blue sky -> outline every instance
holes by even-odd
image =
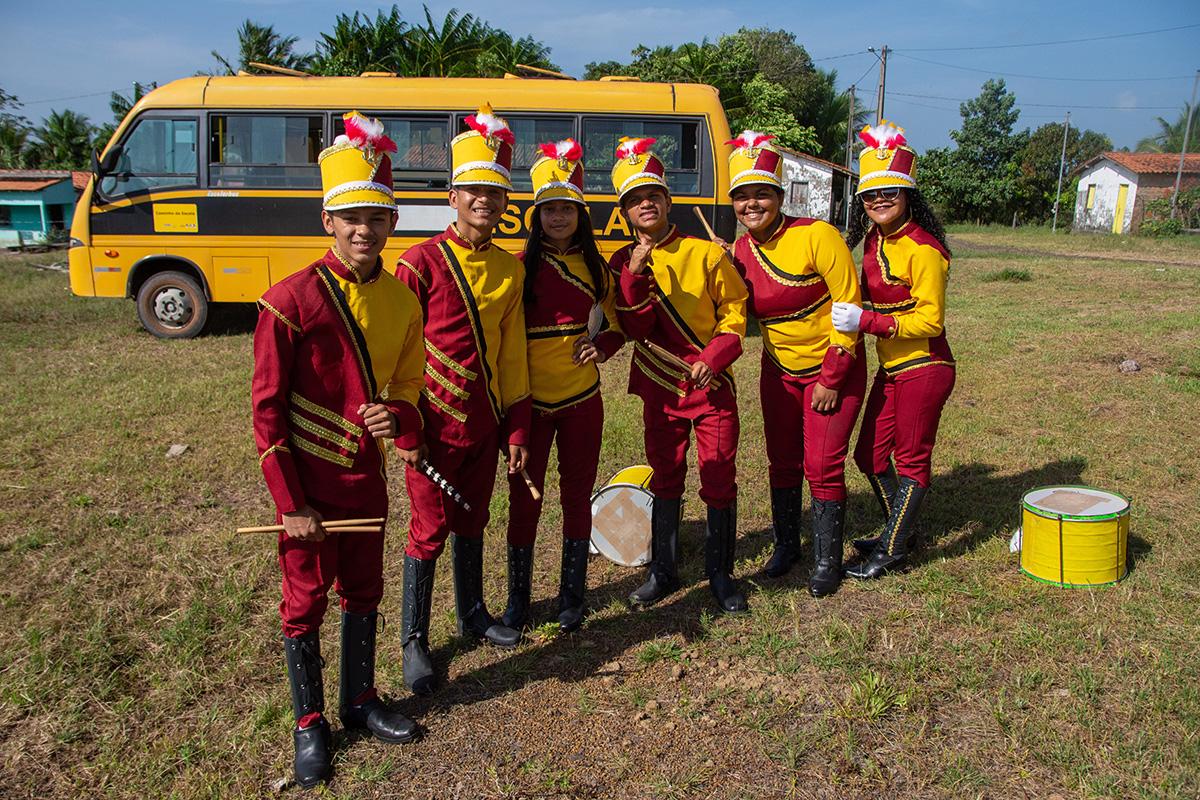
[[[864,49],[886,45],[895,52],[889,57],[885,115],[905,127],[917,150],[949,143],[948,131],[959,126],[958,101],[975,96],[988,76],[1004,77],[1023,109],[1017,127],[1035,127],[1071,112],[1072,124],[1107,133],[1120,148],[1156,131],[1155,117],[1175,118],[1191,95],[1193,74],[1200,65],[1200,27],[1133,37],[1035,47],[998,46],[1105,36],[1200,24],[1200,3],[1190,0],[1139,3],[954,0],[907,3],[765,3],[665,2],[645,6],[565,0],[510,3],[429,2],[436,16],[455,6],[519,36],[530,34],[552,46],[552,59],[577,77],[589,61],[627,59],[632,47],[714,39],[745,26],[791,30],[821,67],[838,69],[840,89],[857,80],[860,100],[873,108],[878,71],[876,58]],[[98,123],[109,120],[108,91],[128,91],[134,81],[163,83],[216,65],[209,51],[236,54],[236,29],[246,17],[298,37],[307,50],[338,13],[390,7],[391,3],[343,3],[309,0],[211,0],[185,3],[139,0],[100,3],[69,0],[53,4],[53,13],[29,13],[29,4],[0,0],[7,35],[0,51],[0,87],[25,103],[22,113],[36,123],[52,109],[73,108]],[[410,20],[421,17],[421,3],[402,2],[399,7]]]

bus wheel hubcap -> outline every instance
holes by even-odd
[[[157,294],[154,299],[154,309],[156,318],[165,323],[175,325],[183,325],[190,317],[193,311],[186,295],[181,289],[172,287],[164,289]]]

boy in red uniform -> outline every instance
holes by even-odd
[[[472,511],[457,506],[426,477],[412,468],[405,473],[411,506],[411,521],[405,559],[403,607],[403,671],[406,684],[417,694],[431,693],[435,680],[429,653],[428,639],[435,565],[452,531],[458,633],[486,640],[501,647],[516,647],[521,634],[493,619],[482,598],[483,540],[500,448],[504,447],[510,473],[519,473],[525,466],[532,408],[522,298],[524,270],[520,261],[491,242],[491,236],[506,206],[514,136],[506,124],[486,107],[466,119],[470,129],[452,140],[453,170],[449,200],[458,217],[446,231],[408,250],[399,261],[395,274],[415,292],[425,313],[424,335],[427,352],[420,403],[431,464],[467,499]]]
[[[649,488],[654,497],[652,515],[652,559],[647,582],[631,594],[630,601],[641,606],[655,603],[679,587],[676,563],[678,532],[690,434],[695,429],[701,486],[700,495],[708,507],[705,570],[714,596],[724,612],[742,612],[748,607],[732,576],[736,538],[736,503],[735,458],[740,425],[730,366],[741,353],[746,324],[747,288],[722,248],[715,243],[682,235],[667,221],[671,203],[663,164],[649,149],[655,139],[622,139],[612,177],[622,211],[636,232],[637,241],[616,252],[609,265],[619,278],[618,312],[622,330],[635,342],[628,391],[643,398],[646,457],[654,471]],[[650,344],[675,356],[674,360],[656,353]],[[691,365],[686,371],[675,362],[681,360]]]
[[[340,717],[345,728],[366,730],[385,742],[404,743],[416,738],[417,726],[403,715],[388,710],[377,697],[374,676],[377,607],[382,595],[383,534],[326,532],[321,520],[387,516],[387,493],[383,439],[393,437],[405,460],[416,461],[422,442],[421,419],[416,406],[424,360],[420,308],[411,291],[384,270],[380,255],[397,218],[388,152],[396,150],[379,123],[351,112],[345,116],[347,133],[319,155],[324,190],[323,225],[335,242],[322,259],[270,288],[259,302],[261,311],[254,338],[253,425],[261,467],[284,528],[278,543],[283,595],[280,607],[294,714],[295,778],[306,789],[330,777],[329,725],[325,719],[319,631],[331,585],[341,595],[342,619]]]

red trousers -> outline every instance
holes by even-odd
[[[406,554],[422,560],[434,560],[440,555],[451,532],[466,538],[481,538],[489,519],[489,505],[493,491],[499,454],[497,432],[493,431],[483,442],[468,446],[454,446],[432,439],[426,440],[429,450],[428,461],[462,496],[472,508],[467,512],[423,474],[406,466],[405,475],[411,517]]]
[[[591,494],[595,483],[603,431],[603,401],[598,393],[587,400],[560,410],[549,412],[533,411],[527,472],[534,483],[544,492],[551,444],[557,439],[560,501],[563,513],[563,536],[568,539],[585,540],[591,537]],[[507,534],[508,544],[515,546],[529,546],[535,541],[543,501],[534,499],[520,474],[509,476],[510,514]]]
[[[280,611],[284,635],[293,639],[318,631],[327,609],[329,588],[334,587],[341,599],[341,610],[356,614],[369,614],[376,609],[383,595],[383,561],[384,541],[382,533],[333,533],[320,542],[301,541],[280,532],[278,544],[279,560],[282,576],[282,596]],[[378,495],[359,505],[339,507],[309,499],[310,506],[328,520],[387,516],[387,495],[384,487]]]
[[[760,375],[760,393],[771,488],[789,488],[801,486],[807,475],[812,497],[823,500],[840,501],[847,497],[844,469],[851,434],[864,400],[866,380],[865,358],[859,357],[839,392],[837,405],[831,412],[817,412],[812,409],[812,397],[819,375],[798,378],[787,375],[769,358],[763,357]]]
[[[898,475],[915,481],[923,487],[929,487],[931,475],[931,458],[942,410],[954,387],[956,372],[952,365],[937,364],[924,366],[889,377],[881,369],[876,375],[867,401],[863,421],[854,455],[855,462],[864,474],[879,474],[886,471],[893,456]]]
[[[735,501],[737,493],[735,460],[740,428],[736,400],[730,390],[712,393],[712,401],[682,411],[666,408],[645,401],[643,407],[644,436],[647,461],[654,471],[648,488],[654,496],[669,500],[682,498],[687,468],[686,459],[691,430],[695,430],[700,483],[700,497],[708,506],[719,509],[728,507]]]

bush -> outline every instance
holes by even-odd
[[[1032,274],[1027,270],[1008,267],[1003,269],[985,274],[983,277],[983,282],[1006,282],[1015,283],[1028,282],[1032,280]]]
[[[1174,219],[1168,218],[1162,219],[1147,219],[1143,220],[1139,231],[1142,235],[1152,237],[1171,237],[1180,235],[1184,228],[1182,220],[1178,218]]]

